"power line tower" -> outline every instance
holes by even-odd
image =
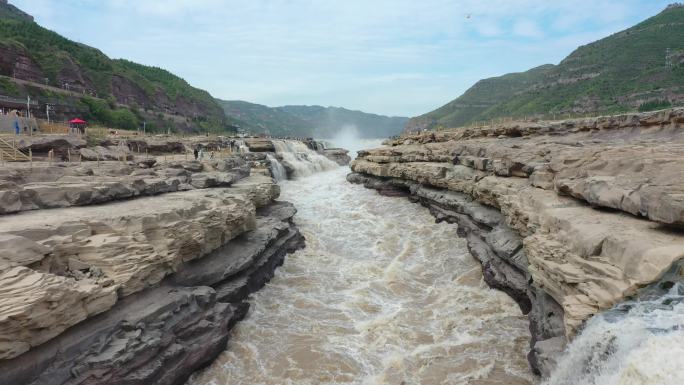
[[[672,59],[671,50],[669,47],[666,50],[666,67],[669,68],[673,68],[673,63]]]

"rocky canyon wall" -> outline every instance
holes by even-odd
[[[387,147],[363,151],[354,162],[348,180],[378,190],[381,194],[405,196],[428,207],[437,220],[458,224],[458,233],[468,239],[471,253],[482,263],[485,279],[489,285],[512,296],[529,316],[532,339],[528,358],[534,371],[548,376],[557,356],[591,316],[612,307],[658,279],[684,255],[684,109],[663,111],[567,121],[509,124],[478,129],[464,128],[402,136]]]
[[[249,305],[244,299],[268,281],[287,253],[302,247],[304,240],[292,221],[296,209],[289,203],[276,201],[280,191],[266,169],[252,169],[242,155],[207,161],[172,161],[159,164],[152,159],[138,159],[132,155],[132,161],[11,165],[3,169],[0,193],[0,237],[0,385],[41,384],[183,384],[192,372],[211,362],[226,346],[231,327],[247,313]]]

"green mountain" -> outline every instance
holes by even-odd
[[[521,73],[510,74],[480,81],[455,100],[436,110],[412,119],[407,125],[408,130],[442,127],[453,127],[503,117],[519,118],[536,116],[541,117],[566,114],[605,114],[639,110],[646,110],[684,104],[684,5],[673,4],[657,15],[633,27],[593,43],[580,47],[557,65],[546,65]]]
[[[12,5],[8,4],[7,0],[0,0],[0,18],[6,18],[22,20],[29,21],[34,21],[33,17],[22,11],[16,7]]]
[[[145,121],[148,128],[194,130],[222,130],[231,128],[230,121],[226,120],[222,109],[208,92],[190,86],[185,80],[160,68],[144,66],[125,60],[112,60],[99,50],[67,39],[34,23],[33,18],[2,0],[0,4],[0,75],[4,76],[0,81],[0,95],[24,98],[27,94],[40,103],[50,103],[56,106],[55,115],[84,114],[86,118],[113,127],[135,129]],[[12,79],[22,80],[27,82],[17,82]]]
[[[309,106],[294,106],[272,107],[240,101],[228,101],[218,100],[227,116],[236,120],[241,127],[247,131],[254,133],[265,133],[280,136],[314,137],[325,138],[333,137],[337,132],[352,125],[363,138],[383,138],[398,134],[402,131],[408,120],[404,117],[390,117],[335,107]]]
[[[243,130],[253,133],[268,133],[280,136],[298,136],[310,128],[308,124],[300,119],[276,108],[272,108],[267,106],[243,101],[231,101],[217,100],[222,107],[226,116],[234,119]]]

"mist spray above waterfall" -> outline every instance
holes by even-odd
[[[363,139],[356,125],[344,125],[333,137],[327,140],[335,147],[342,148],[350,151],[353,160],[356,156],[358,151],[369,148],[381,147],[382,139]]]

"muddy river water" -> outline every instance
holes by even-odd
[[[235,327],[226,351],[209,367],[193,376],[190,385],[259,384],[425,384],[481,384],[519,385],[536,383],[525,360],[529,337],[527,321],[513,300],[502,293],[488,288],[483,281],[479,265],[467,251],[465,241],[457,237],[455,225],[436,223],[426,209],[405,199],[384,197],[344,180],[349,168],[342,167],[281,183],[283,200],[293,202],[298,209],[295,221],[306,238],[307,247],[289,256],[268,285],[250,298],[252,308],[247,318]]]

